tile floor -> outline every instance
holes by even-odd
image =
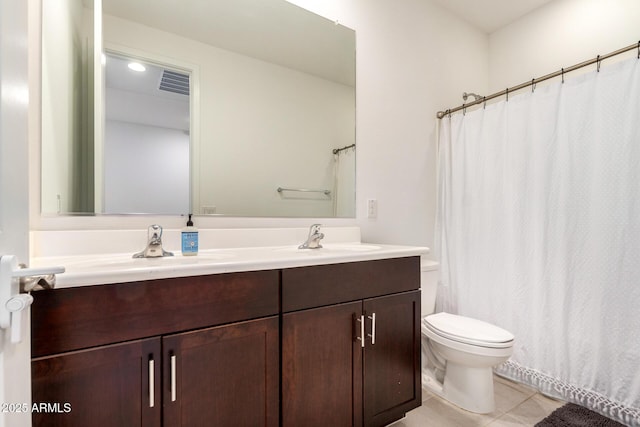
[[[421,407],[407,413],[406,417],[391,425],[395,427],[479,427],[483,426],[498,427],[533,426],[556,409],[564,404],[565,402],[552,399],[542,395],[532,388],[495,376],[494,386],[495,390],[496,407],[495,411],[489,414],[476,414],[463,410],[433,394],[423,389],[423,402]]]

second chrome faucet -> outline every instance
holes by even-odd
[[[302,249],[316,249],[323,248],[319,241],[324,238],[324,233],[320,232],[321,224],[313,224],[310,228],[308,236],[306,241],[297,248]]]

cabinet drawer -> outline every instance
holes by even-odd
[[[303,267],[284,269],[282,273],[282,311],[286,312],[327,305],[418,289],[420,285],[420,257],[411,257],[366,261],[350,263]]]
[[[279,271],[272,270],[165,279],[108,285],[93,286],[45,291],[38,291],[32,306],[32,356],[37,357],[79,349],[239,321],[274,315],[279,312]]]

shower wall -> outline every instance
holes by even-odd
[[[640,35],[637,28],[640,21],[640,2],[634,0],[555,0],[526,15],[510,25],[489,35],[489,92],[496,92],[523,82],[561,69],[638,42]],[[604,67],[608,61],[617,61],[638,54],[633,51],[602,62]],[[575,72],[587,72],[595,70],[595,65]]]

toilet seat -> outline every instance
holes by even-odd
[[[433,333],[444,338],[464,344],[488,348],[509,348],[513,346],[514,335],[509,332],[489,323],[475,319],[443,312],[426,316],[423,320],[424,327]]]
[[[469,411],[479,413],[492,413],[495,409],[493,379],[493,368],[508,360],[513,353],[514,336],[506,330],[482,321],[443,312],[426,316],[421,323],[423,352],[423,382],[426,388],[454,404]]]

